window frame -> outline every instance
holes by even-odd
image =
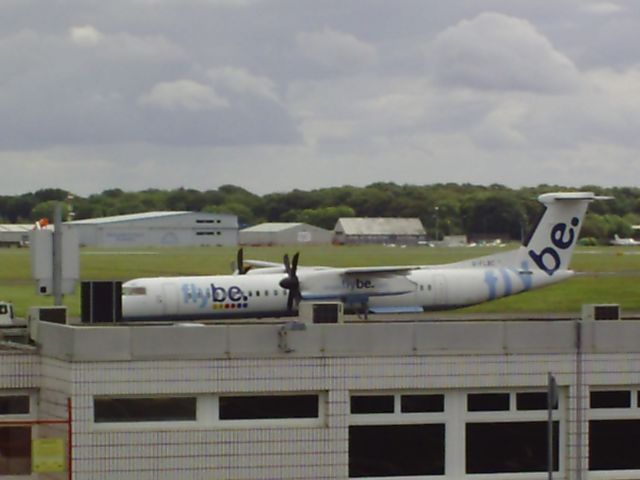
[[[611,385],[609,386],[597,386],[593,388],[589,388],[587,416],[587,434],[591,437],[591,427],[592,422],[605,421],[618,421],[631,420],[640,422],[640,387],[636,386],[634,387],[627,385]],[[618,392],[621,391],[629,391],[630,395],[630,407],[592,407],[591,402],[591,393],[596,392]],[[628,469],[591,470],[591,452],[589,447],[587,454],[587,470],[589,477],[594,479],[603,478],[609,478],[614,475],[618,478],[638,478],[640,475],[640,467]]]

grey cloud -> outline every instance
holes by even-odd
[[[106,33],[89,24],[71,28],[58,36],[44,35],[31,31],[22,31],[0,39],[0,70],[4,85],[0,93],[0,107],[4,113],[0,120],[0,147],[15,149],[39,148],[51,145],[141,142],[184,145],[213,145],[269,143],[285,143],[297,141],[296,125],[275,96],[267,78],[252,76],[247,70],[229,70],[226,77],[235,80],[232,100],[216,92],[215,83],[181,47],[158,35],[135,35],[128,33]]]
[[[579,75],[573,63],[569,59],[554,48],[547,38],[540,34],[529,21],[496,13],[484,13],[471,20],[464,20],[440,33],[435,39],[428,52],[430,60],[434,62],[435,77],[441,84],[493,90],[518,90],[551,93],[562,93],[576,88],[579,84]]]
[[[326,28],[322,31],[310,32],[301,32],[296,37],[298,48],[304,56],[323,67],[339,71],[355,71],[376,64],[378,60],[377,52],[374,47],[360,40],[353,35]]]

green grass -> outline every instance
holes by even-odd
[[[577,249],[571,267],[581,274],[565,282],[546,288],[456,311],[456,313],[509,312],[579,312],[583,303],[619,303],[624,311],[640,311],[639,281],[640,277],[640,249],[609,247],[585,247]],[[151,248],[118,250],[96,249],[81,249],[81,280],[126,280],[142,276],[224,274],[231,272],[230,263],[235,259],[236,249],[229,247],[213,248]],[[245,258],[282,262],[283,254],[301,251],[301,265],[351,266],[441,264],[489,254],[499,250],[491,247],[473,248],[430,248],[424,247],[390,248],[374,245],[357,246],[312,246],[301,248],[273,247],[245,247]],[[0,249],[0,289],[0,299],[12,301],[19,316],[25,316],[29,306],[53,304],[51,297],[40,297],[35,292],[35,284],[31,278],[29,249]],[[70,316],[78,316],[80,311],[79,287],[77,293],[65,297],[64,302],[68,307]]]

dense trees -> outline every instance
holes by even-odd
[[[160,210],[187,211],[226,212],[238,215],[241,225],[245,226],[267,221],[302,222],[332,229],[338,218],[354,216],[371,217],[420,217],[431,238],[455,234],[466,234],[473,238],[492,237],[519,239],[528,232],[539,216],[541,207],[535,198],[543,192],[569,190],[565,187],[544,185],[533,188],[511,189],[501,185],[480,186],[468,184],[402,185],[380,182],[364,187],[343,186],[308,191],[296,190],[259,196],[237,186],[225,185],[215,190],[200,191],[182,188],[168,191],[153,189],[136,192],[126,192],[120,189],[111,189],[84,198],[60,189],[50,188],[17,196],[0,196],[0,218],[7,223],[30,223],[44,216],[51,217],[55,202],[64,202],[66,215],[79,219]],[[614,200],[593,203],[584,226],[582,236],[604,241],[613,237],[614,233],[627,237],[632,235],[631,225],[640,224],[640,188],[604,188],[588,186],[581,189],[612,196]]]

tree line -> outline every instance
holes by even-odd
[[[64,218],[82,219],[154,211],[197,211],[213,213],[231,213],[238,216],[241,227],[267,222],[301,222],[333,230],[338,217],[419,217],[426,229],[429,238],[441,238],[446,235],[466,235],[470,238],[522,239],[536,222],[542,209],[536,198],[542,193],[573,190],[565,187],[546,185],[516,189],[497,184],[486,186],[467,184],[401,185],[390,183],[375,183],[364,187],[344,186],[305,191],[295,189],[289,192],[257,195],[239,186],[225,185],[213,190],[202,191],[183,188],[168,190],[150,189],[137,192],[126,192],[120,189],[111,189],[85,197],[58,188],[49,188],[15,196],[0,196],[0,222],[5,223],[31,223],[43,217],[52,218],[54,206],[62,201]],[[640,188],[607,188],[588,186],[579,189],[613,197],[610,201],[595,202],[591,205],[582,232],[583,241],[605,242],[616,234],[627,238],[633,234],[631,226],[640,224]]]

